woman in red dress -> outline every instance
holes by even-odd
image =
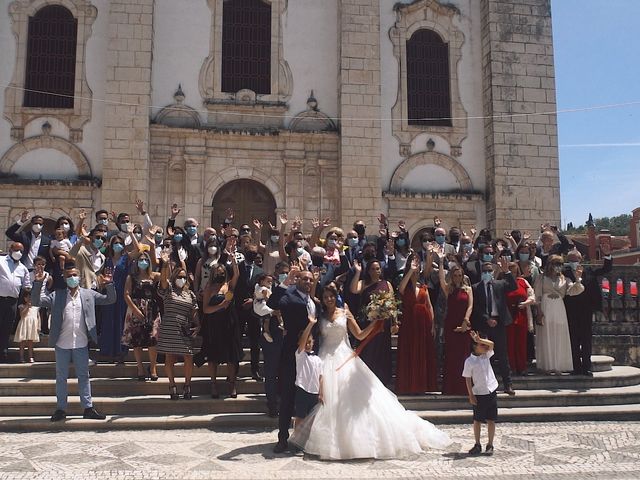
[[[409,271],[405,274],[399,286],[399,291],[403,300],[401,327],[398,334],[398,343],[396,367],[396,394],[414,394],[437,391],[437,374],[434,315],[426,285],[417,285],[420,261],[418,257],[413,255],[408,260]]]
[[[535,297],[534,290],[525,279],[524,276],[529,274],[530,266],[529,262],[520,262],[527,271],[523,273],[518,264],[514,262],[509,264],[509,268],[514,277],[516,277],[517,289],[511,292],[506,293],[507,305],[510,310],[513,322],[506,327],[508,357],[510,366],[515,373],[522,376],[527,370],[527,333],[528,329],[533,329],[532,322],[529,321],[527,311],[530,305],[535,304]]]
[[[458,265],[452,266],[446,276],[443,263],[445,256],[439,258],[439,277],[442,293],[447,297],[447,312],[444,324],[444,360],[442,393],[450,395],[468,395],[465,380],[462,376],[465,361],[470,353],[471,340],[468,334],[470,327],[470,318],[473,306],[472,290],[464,276],[462,268]]]

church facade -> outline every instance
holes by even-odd
[[[133,212],[136,198],[144,200],[153,219],[163,224],[173,202],[181,206],[183,215],[218,224],[226,207],[234,208],[238,221],[250,221],[253,216],[272,221],[280,210],[306,219],[331,217],[334,224],[346,227],[360,217],[376,230],[376,217],[383,211],[393,224],[403,219],[412,234],[432,225],[437,214],[446,226],[488,226],[498,233],[515,227],[534,230],[543,222],[559,223],[560,209],[553,51],[549,0],[15,0],[2,0],[0,11],[0,90],[0,221],[8,226],[25,207],[51,219],[99,209]]]

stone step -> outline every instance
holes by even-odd
[[[177,429],[206,428],[213,431],[226,428],[247,429],[273,429],[275,444],[278,419],[272,418],[263,413],[212,413],[185,415],[146,416],[136,415],[108,415],[106,421],[85,420],[81,418],[70,416],[64,422],[50,423],[50,413],[43,415],[27,417],[17,416],[0,417],[0,431],[7,432],[48,431],[83,431]],[[529,407],[499,408],[499,418],[501,423],[512,422],[599,421],[640,421],[640,404],[622,405],[555,407]],[[449,410],[441,411],[425,410],[416,412],[419,416],[436,424],[470,424],[472,420],[471,410]]]
[[[159,395],[135,395],[102,397],[94,395],[93,401],[97,409],[108,415],[142,415],[148,416],[213,414],[220,413],[265,413],[267,409],[265,395],[253,394],[239,394],[237,399],[226,398],[211,399],[207,391],[200,395],[196,393],[192,400],[173,401],[168,398],[168,388]],[[539,390],[519,391],[516,396],[509,396],[500,392],[498,401],[500,408],[541,408],[640,404],[640,386],[593,389],[588,391],[564,390]],[[0,418],[6,416],[40,416],[52,413],[56,404],[55,396],[4,397],[0,398]],[[452,396],[436,394],[427,394],[419,396],[402,396],[398,397],[405,408],[417,411],[462,411],[471,409],[466,396]],[[78,397],[70,394],[68,410],[69,414],[79,414],[81,410]],[[221,393],[227,392],[221,388]]]

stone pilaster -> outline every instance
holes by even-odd
[[[102,207],[109,210],[130,212],[134,209],[133,202],[137,197],[146,201],[149,189],[149,107],[151,96],[151,78],[153,35],[153,0],[112,0],[109,4],[109,43],[107,55],[107,69],[104,150],[102,197]]]
[[[375,230],[377,226],[375,219],[380,211],[381,199],[381,132],[380,119],[381,115],[380,34],[380,11],[379,0],[340,0],[340,38],[339,103],[341,123],[339,176],[342,182],[339,194],[341,218],[336,223],[348,228],[357,218],[362,219]]]
[[[485,121],[486,173],[487,185],[487,218],[489,227],[498,232],[517,227],[534,232],[543,223],[559,224],[560,216],[559,166],[557,144],[557,120],[555,114],[526,115],[556,110],[550,0],[482,0],[482,34],[484,114],[488,117]]]

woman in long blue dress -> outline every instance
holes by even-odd
[[[101,355],[119,363],[123,362],[129,348],[121,343],[127,306],[125,300],[124,292],[126,280],[129,272],[129,261],[128,256],[124,249],[124,240],[115,234],[110,240],[106,255],[105,268],[110,268],[113,273],[113,281],[117,297],[116,303],[100,307],[101,327],[98,341]]]

